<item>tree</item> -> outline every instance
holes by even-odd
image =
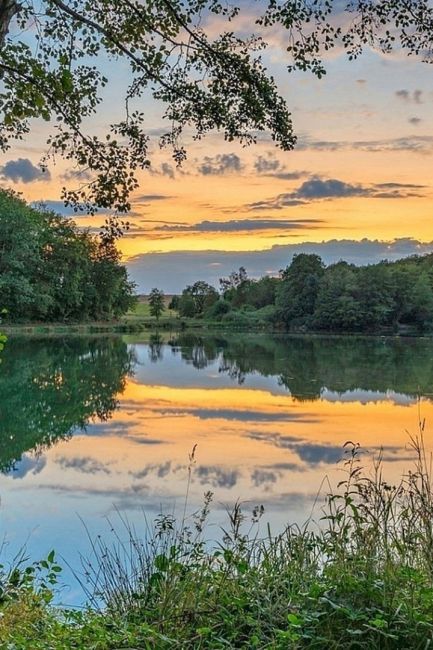
[[[240,288],[244,284],[248,281],[248,276],[245,267],[241,266],[238,272],[235,271],[231,272],[228,278],[219,278],[220,289],[223,297],[227,297],[229,293]]]
[[[357,268],[345,262],[340,262],[327,268],[320,282],[314,313],[314,326],[320,329],[335,331],[341,330],[346,331],[356,330],[362,328],[362,320],[361,305],[355,297]]]
[[[324,266],[320,256],[313,254],[298,254],[293,257],[291,264],[281,273],[282,281],[277,293],[277,298],[276,303],[281,320],[287,325],[292,321],[296,319],[302,320],[306,318],[310,317],[314,314],[319,287],[320,280],[324,272]]]
[[[204,281],[197,281],[192,285],[188,285],[183,291],[179,301],[179,314],[186,317],[201,316],[205,310],[212,306],[220,298],[215,288]]]
[[[153,288],[150,293],[149,298],[150,313],[153,318],[154,316],[158,322],[161,315],[165,309],[164,296],[164,292],[156,288]]]
[[[119,254],[113,245],[78,228],[73,221],[50,212],[29,207],[18,197],[9,192],[0,191],[0,284],[1,306],[7,310],[7,317],[12,320],[59,321],[109,319],[117,317],[128,311],[135,301],[134,286],[128,279],[125,267],[121,265]]]
[[[384,52],[400,49],[427,62],[433,59],[433,9],[429,0],[353,0],[345,5],[339,0],[304,0],[284,2],[265,0],[255,3],[256,18],[250,21],[258,35],[237,33],[233,21],[238,15],[251,9],[247,2],[234,7],[216,0],[75,0],[0,0],[0,72],[2,77],[0,147],[5,152],[13,140],[21,139],[28,134],[36,118],[57,124],[48,142],[49,150],[41,165],[46,166],[52,157],[60,155],[76,165],[77,187],[63,190],[63,199],[72,205],[93,212],[98,206],[124,212],[130,208],[130,194],[138,186],[137,171],[150,167],[150,136],[145,127],[145,116],[139,105],[144,93],[150,93],[166,106],[164,115],[170,127],[160,137],[160,146],[171,148],[174,161],[179,164],[187,157],[181,138],[185,128],[192,129],[198,139],[213,130],[221,131],[227,141],[254,142],[259,131],[268,131],[276,144],[284,150],[292,149],[296,142],[289,109],[261,60],[261,53],[267,47],[265,30],[282,28],[287,31],[288,70],[309,71],[321,78],[326,70],[321,56],[336,46],[345,48],[350,60],[358,57],[365,46],[375,47]],[[100,137],[88,130],[89,118],[99,110],[103,89],[111,80],[104,75],[107,68],[121,67],[129,63],[129,86],[124,97],[119,97],[119,107],[125,106],[125,114]],[[203,29],[203,16],[212,14],[221,17],[221,31],[214,38]],[[122,224],[113,215],[106,227],[111,236],[119,235]]]

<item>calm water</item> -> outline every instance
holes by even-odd
[[[390,478],[396,478],[410,466],[412,455],[408,445],[408,431],[416,433],[419,413],[427,420],[427,441],[433,421],[433,341],[426,339],[280,338],[241,334],[231,337],[199,337],[186,335],[164,341],[156,336],[145,342],[137,338],[10,339],[0,367],[0,461],[1,529],[8,542],[6,553],[12,555],[24,542],[31,557],[39,559],[55,548],[73,567],[78,565],[78,552],[88,552],[89,546],[80,516],[92,532],[108,532],[107,516],[115,519],[117,508],[141,529],[145,515],[152,519],[157,513],[183,509],[189,452],[197,443],[196,462],[190,496],[190,511],[201,504],[204,491],[215,493],[213,522],[222,522],[224,507],[238,499],[246,500],[248,509],[259,503],[265,505],[265,518],[276,530],[289,520],[304,520],[309,514],[324,476],[337,479],[343,444],[349,440],[359,442],[373,454],[381,448]],[[72,586],[62,594],[65,602],[77,602],[80,598],[78,587]],[[218,535],[216,526],[209,533]]]

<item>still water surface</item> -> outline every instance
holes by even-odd
[[[373,454],[381,449],[391,481],[408,469],[412,459],[407,432],[416,433],[420,414],[427,421],[427,445],[433,425],[433,341],[426,339],[275,337],[242,334],[229,337],[182,335],[169,339],[121,337],[48,339],[13,339],[8,342],[0,368],[0,523],[9,556],[25,543],[31,558],[41,559],[53,548],[73,566],[78,566],[78,554],[88,552],[89,545],[80,517],[92,533],[108,532],[107,516],[115,519],[117,509],[140,529],[146,515],[150,520],[160,512],[182,511],[187,481],[189,451],[197,444],[196,459],[189,499],[189,512],[200,505],[205,491],[214,492],[214,523],[224,520],[224,508],[241,498],[249,509],[258,504],[265,505],[265,518],[276,531],[289,521],[303,521],[310,513],[325,475],[335,481],[341,474],[342,447],[347,440],[358,442]],[[78,602],[81,596],[66,570],[65,581],[72,584],[63,594],[64,602]],[[218,536],[216,525],[208,534]]]

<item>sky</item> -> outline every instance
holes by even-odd
[[[140,186],[132,198],[131,228],[118,244],[139,292],[146,293],[156,286],[169,293],[179,292],[187,284],[201,278],[217,285],[218,279],[243,264],[252,277],[276,273],[287,265],[295,252],[319,252],[327,264],[343,258],[358,264],[433,250],[432,204],[433,122],[433,83],[431,66],[399,54],[387,56],[369,50],[354,63],[335,51],[327,61],[327,75],[319,81],[309,73],[288,73],[284,36],[274,33],[265,60],[290,108],[299,145],[292,152],[280,152],[266,135],[260,137],[256,145],[246,148],[227,142],[216,132],[197,143],[185,136],[189,160],[178,170],[167,152],[153,145],[151,170],[139,174]],[[68,216],[59,199],[63,185],[73,186],[70,164],[59,159],[44,175],[38,167],[50,126],[36,123],[29,137],[0,158],[1,185],[21,192],[28,201],[42,202]],[[121,64],[113,73],[94,126],[98,133],[115,117],[123,73]],[[150,132],[157,134],[163,126],[160,107],[147,97],[143,101]],[[78,216],[79,225],[97,227],[103,222],[102,214],[91,217]],[[208,30],[218,29],[210,22]]]

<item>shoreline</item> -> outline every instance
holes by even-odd
[[[194,332],[198,334],[246,334],[297,337],[338,337],[350,338],[361,337],[372,338],[376,337],[385,338],[433,338],[433,332],[420,332],[407,328],[394,331],[382,330],[366,332],[358,331],[334,331],[312,330],[286,330],[257,327],[235,327],[212,321],[204,321],[200,319],[186,319],[174,318],[162,319],[158,322],[153,319],[127,319],[117,321],[105,321],[74,323],[26,323],[0,324],[0,332],[8,337],[17,336],[71,336],[138,334],[143,333],[156,334],[161,333],[181,333]]]

